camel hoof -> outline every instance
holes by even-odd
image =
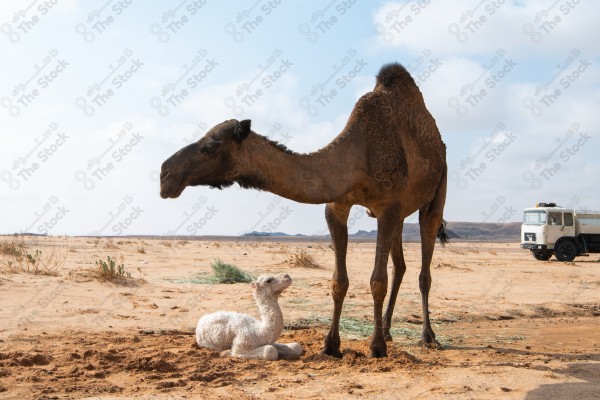
[[[442,345],[434,338],[429,341],[420,340],[419,343],[419,345],[423,348],[438,349],[442,349]]]
[[[382,348],[372,347],[371,350],[371,357],[374,358],[383,358],[387,357],[387,350],[386,348],[380,349]]]
[[[340,351],[340,340],[339,335],[332,335],[331,332],[325,337],[323,342],[324,346],[320,353],[331,356],[337,358],[342,358],[342,354]]]
[[[337,358],[342,358],[342,354],[338,347],[337,349],[330,346],[326,346],[321,350],[320,354],[327,355]]]
[[[387,345],[383,337],[378,338],[380,339],[374,340],[372,341],[370,347],[371,353],[371,357],[374,358],[380,358],[387,357]]]

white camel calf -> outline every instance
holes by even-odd
[[[255,281],[251,283],[253,289],[253,295],[259,308],[260,320],[255,319],[248,315],[242,313],[221,311],[201,316],[196,329],[196,339],[198,346],[221,352],[221,356],[234,356],[244,358],[271,360],[277,360],[279,356],[291,355],[297,356],[302,354],[302,346],[298,343],[281,344],[276,342],[282,332],[284,326],[282,313],[278,303],[279,295],[293,282],[289,274],[279,274],[274,276],[262,275]]]

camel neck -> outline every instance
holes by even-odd
[[[271,341],[275,341],[280,335],[283,329],[283,317],[281,309],[278,303],[278,298],[266,297],[261,297],[255,296],[258,307],[261,320],[259,329],[261,334],[263,335],[273,336]]]
[[[346,138],[338,139],[320,150],[307,154],[298,154],[282,148],[262,136],[256,134],[252,134],[246,139],[248,143],[246,156],[247,165],[241,166],[240,170],[249,171],[247,178],[251,181],[257,183],[258,188],[268,191],[297,202],[317,204],[332,202],[342,197],[351,190],[359,179],[361,160],[357,160],[348,149],[350,139]]]

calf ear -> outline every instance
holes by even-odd
[[[247,137],[251,130],[251,120],[243,120],[238,123],[234,129],[234,135],[235,139],[239,142],[243,141]]]

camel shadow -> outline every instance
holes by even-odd
[[[598,399],[600,395],[600,364],[573,363],[563,369],[553,370],[553,373],[565,375],[584,381],[582,382],[566,382],[554,384],[543,384],[526,394],[525,399],[529,400],[548,399],[576,399],[581,400],[594,399]]]
[[[470,351],[488,351],[492,350],[498,352],[509,354],[527,356],[541,356],[553,358],[561,358],[577,360],[583,358],[593,361],[597,361],[600,362],[600,353],[580,354],[571,354],[547,352],[537,352],[529,350],[522,350],[510,348],[491,346],[493,347],[469,346],[444,346],[443,349],[447,350]]]
[[[570,363],[566,368],[560,369],[547,369],[544,367],[533,367],[532,369],[551,371],[554,374],[559,374],[564,376],[568,376],[584,381],[582,382],[562,382],[554,384],[543,384],[527,393],[525,399],[529,400],[556,399],[575,399],[579,400],[596,399],[600,398],[600,354],[595,353],[585,354],[570,354],[547,352],[539,352],[499,347],[461,346],[448,346],[444,348],[448,350],[471,351],[480,351],[493,350],[508,354],[528,356],[539,356],[577,360],[583,358],[597,363]]]

